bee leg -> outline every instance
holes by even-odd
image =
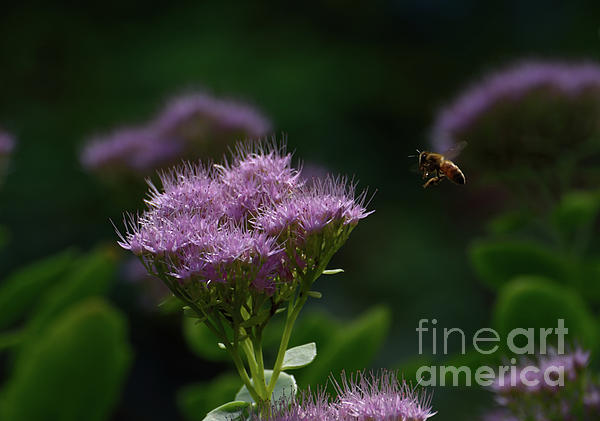
[[[424,184],[423,183],[423,188],[425,189],[431,186],[438,185],[442,178],[438,177],[435,176],[431,178]]]
[[[442,174],[437,173],[439,174],[438,175],[431,178],[423,185],[423,188],[427,188],[431,186],[434,186],[440,183],[446,177]]]

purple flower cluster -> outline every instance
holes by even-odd
[[[271,128],[271,122],[254,108],[241,102],[225,98],[216,98],[206,93],[195,93],[178,97],[170,101],[154,123],[158,132],[166,135],[190,139],[215,136],[224,133],[231,133],[251,138],[259,138],[267,134]]]
[[[7,133],[2,131],[0,131],[0,157],[7,156],[11,154],[15,146],[15,141],[13,137]]]
[[[0,130],[0,184],[2,183],[8,164],[9,158],[14,149],[15,145],[15,141],[13,137],[7,133]]]
[[[107,174],[130,172],[144,174],[151,170],[160,166],[165,163],[172,162],[183,152],[183,145],[174,139],[159,136],[156,132],[147,127],[132,127],[117,130],[110,134],[91,138],[82,153],[80,159],[85,168]]]
[[[431,136],[434,148],[438,151],[443,151],[450,148],[459,141],[465,140],[456,137],[463,134],[475,123],[493,109],[498,104],[507,102],[516,103],[531,93],[540,90],[546,90],[550,93],[568,98],[572,98],[592,92],[596,97],[600,96],[600,66],[590,62],[577,63],[546,61],[525,61],[511,66],[505,69],[487,76],[480,81],[464,91],[457,99],[441,110],[436,119]]]
[[[518,367],[514,374],[508,373],[504,376],[499,378],[492,387],[494,391],[501,396],[505,395],[509,396],[515,392],[522,393],[536,393],[542,391],[556,392],[565,386],[557,385],[554,380],[558,380],[559,376],[564,379],[565,384],[576,381],[583,369],[587,366],[590,354],[580,349],[575,349],[572,353],[564,354],[559,354],[554,350],[550,350],[548,355],[540,356],[537,361],[526,361]],[[552,382],[548,382],[545,376],[547,376]]]
[[[159,168],[174,164],[181,159],[194,159],[204,156],[213,156],[223,153],[232,142],[240,140],[259,138],[266,135],[270,129],[270,122],[258,111],[250,105],[229,99],[218,98],[205,93],[192,93],[175,98],[152,120],[140,126],[122,128],[105,135],[92,137],[86,144],[80,156],[81,163],[86,169],[103,174],[121,174],[125,173],[147,175]]]
[[[361,372],[348,378],[343,374],[341,383],[334,382],[337,392],[337,398],[331,399],[326,393],[319,393],[315,395],[306,394],[294,400],[291,405],[277,405],[269,419],[271,421],[303,421],[307,420],[324,421],[424,421],[435,415],[431,407],[431,397],[410,386],[405,382],[398,381],[396,372],[383,370],[378,373],[365,373]],[[251,421],[259,421],[257,415]]]
[[[318,276],[324,269],[331,256],[344,242],[358,221],[369,214],[363,204],[364,194],[356,199],[351,188],[344,181],[331,179],[317,186],[305,186],[299,172],[291,166],[291,154],[273,144],[252,145],[239,146],[230,162],[210,167],[188,164],[161,175],[162,191],[151,184],[145,212],[141,216],[129,218],[128,230],[119,243],[124,248],[141,257],[149,271],[162,279],[173,288],[184,288],[187,295],[210,290],[212,286],[225,285],[273,294],[279,285],[292,283],[307,275]]]
[[[600,396],[598,387],[591,380],[586,370],[589,362],[589,353],[578,348],[569,353],[560,355],[553,349],[547,356],[541,356],[535,361],[526,361],[518,367],[514,374],[510,373],[498,379],[492,387],[498,404],[500,408],[484,416],[484,421],[531,419],[542,421],[554,419],[559,414],[567,420],[590,420],[600,416]]]

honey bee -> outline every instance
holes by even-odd
[[[466,146],[466,142],[462,142],[447,152],[443,154],[417,150],[418,155],[418,168],[422,175],[422,179],[427,180],[423,185],[424,189],[438,184],[446,178],[455,183],[462,185],[466,183],[466,179],[460,168],[453,162],[449,158],[450,156],[455,157]]]

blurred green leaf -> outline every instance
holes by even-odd
[[[597,192],[572,192],[564,195],[552,213],[552,220],[554,224],[564,237],[568,240],[572,240],[582,229],[587,230],[596,218],[600,209],[600,194]]]
[[[15,421],[101,421],[107,419],[118,398],[131,358],[131,352],[127,341],[126,322],[122,314],[99,299],[91,299],[80,303],[61,315],[25,349],[3,391],[3,404],[0,419]]]
[[[523,211],[508,211],[492,218],[487,225],[487,230],[494,235],[503,235],[513,233],[529,225],[532,219],[532,215]]]
[[[432,356],[420,355],[416,355],[407,359],[396,365],[396,368],[400,377],[416,384],[416,374],[419,368],[423,366],[428,366],[435,365]]]
[[[0,329],[6,328],[29,312],[34,312],[36,307],[48,289],[58,283],[71,267],[77,254],[72,250],[67,250],[51,257],[30,264],[17,270],[0,283]]]
[[[271,398],[272,402],[278,401],[284,398],[290,398],[296,395],[298,388],[294,376],[281,371],[272,393]],[[235,397],[235,401],[243,401],[253,403],[254,401],[245,385],[244,384]],[[273,372],[272,370],[264,370],[264,375],[267,385],[270,380]]]
[[[229,354],[217,345],[219,341],[217,337],[213,334],[205,324],[191,317],[184,317],[182,320],[182,324],[183,336],[190,349],[199,357],[211,361],[229,361]]]
[[[34,310],[31,318],[26,328],[28,336],[34,336],[38,334],[67,308],[86,298],[105,294],[114,280],[114,275],[116,267],[116,259],[110,249],[98,249],[78,259],[64,279],[56,283],[48,292]]]
[[[472,265],[478,277],[487,285],[496,290],[516,276],[523,275],[532,275],[543,276],[562,281],[568,280],[569,276],[567,263],[560,255],[538,244],[514,241],[499,241],[488,240],[484,241],[478,241],[471,245],[469,252]]]
[[[505,285],[500,292],[493,313],[494,325],[502,337],[506,337],[511,330],[517,328],[556,328],[558,324],[558,319],[565,319],[565,326],[570,330],[566,340],[576,341],[593,350],[597,344],[598,334],[594,320],[581,296],[571,289],[565,286],[557,284],[550,279],[534,276],[522,276],[516,278]],[[536,329],[536,338],[539,338],[538,332]],[[549,337],[549,341],[553,338]]]
[[[390,326],[391,316],[389,309],[382,307],[375,307],[342,328],[328,332],[331,338],[326,346],[319,346],[319,357],[309,366],[298,372],[299,383],[304,387],[308,385],[324,385],[331,372],[337,376],[342,370],[351,371],[363,369],[367,367],[383,344],[387,335]]]
[[[231,421],[242,418],[245,413],[250,405],[250,403],[242,401],[232,401],[221,406],[215,409],[208,413],[204,420],[205,421]]]
[[[232,372],[224,374],[208,382],[192,384],[184,387],[177,392],[177,403],[186,420],[191,421],[199,421],[203,420],[207,413],[217,404],[230,401],[240,389],[240,379],[237,373]]]
[[[282,370],[288,370],[301,368],[306,366],[313,362],[317,355],[317,351],[316,344],[313,342],[307,344],[291,348],[286,351],[284,357],[283,363]]]
[[[310,342],[315,342],[320,351],[332,341],[332,333],[342,328],[342,323],[323,312],[317,310],[315,311],[307,312],[301,315],[294,328],[290,342],[290,346],[298,346]],[[274,359],[274,354],[277,350],[283,329],[283,321],[279,318],[274,318],[269,324],[265,330],[263,337],[264,351]]]

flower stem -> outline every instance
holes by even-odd
[[[305,291],[301,290],[295,304],[291,300],[288,310],[288,314],[277,356],[273,371],[267,390],[270,396],[274,389],[276,383],[281,372],[284,358],[289,342],[294,324],[298,316],[301,309],[305,303],[308,297]]]

